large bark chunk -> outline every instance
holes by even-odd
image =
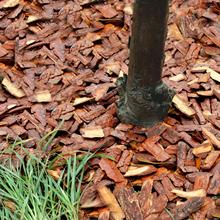
[[[120,172],[116,166],[115,162],[112,161],[108,159],[102,158],[100,162],[99,163],[100,166],[102,170],[104,170],[109,178],[114,180],[116,182],[121,182],[125,181],[124,177],[123,176]]]
[[[195,112],[189,105],[189,103],[187,103],[183,100],[177,95],[173,98],[173,100],[172,101],[176,107],[177,108],[184,114],[188,116],[192,116],[196,113]]]
[[[152,137],[147,139],[143,142],[142,146],[145,150],[152,154],[156,159],[156,160],[161,161],[165,161],[169,159],[170,157],[171,156],[167,154],[164,149],[160,144],[155,144],[155,137]]]
[[[142,220],[144,219],[142,214],[137,195],[130,189],[126,188],[122,188],[118,193],[117,191],[117,198],[125,214],[127,220],[131,220],[135,219]]]
[[[186,218],[190,216],[191,214],[196,212],[203,206],[204,202],[204,197],[200,197],[202,198],[196,198],[190,199],[183,204],[180,205],[176,207],[175,214],[174,216],[176,220],[181,220]]]
[[[116,199],[112,192],[105,186],[102,186],[98,188],[98,190],[99,194],[102,200],[108,207],[110,211],[110,216],[115,220],[120,220],[124,219],[125,216]]]

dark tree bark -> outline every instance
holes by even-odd
[[[119,80],[119,84],[121,87],[118,115],[122,122],[129,123],[140,126],[148,127],[153,125],[160,121],[162,121],[167,114],[169,108],[174,94],[174,92],[161,82],[161,76],[164,60],[164,49],[167,31],[167,22],[169,11],[169,0],[136,0],[134,7],[133,25],[130,49],[129,74],[128,78]]]

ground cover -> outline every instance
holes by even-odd
[[[148,129],[136,127],[119,122],[116,114],[118,95],[116,84],[118,77],[128,73],[129,57],[129,40],[132,15],[132,0],[79,0],[69,1],[35,0],[31,1],[19,0],[5,0],[0,2],[0,74],[1,78],[0,99],[0,149],[3,153],[17,140],[27,140],[22,145],[37,158],[44,158],[52,153],[56,166],[52,170],[65,170],[64,157],[67,161],[79,151],[100,154],[106,156],[93,158],[84,166],[85,172],[81,185],[80,219],[189,219],[213,219],[219,217],[220,169],[220,110],[219,100],[220,96],[220,37],[219,18],[220,6],[218,0],[173,0],[170,6],[170,13],[163,79],[165,83],[176,91],[172,107],[167,118],[160,124]],[[3,163],[8,154],[4,153],[0,156]],[[21,147],[17,147],[17,153],[22,152]]]

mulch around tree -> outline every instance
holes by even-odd
[[[103,153],[113,158],[93,158],[86,168],[86,174],[83,187],[84,191],[81,201],[81,219],[117,220],[124,219],[148,220],[159,219],[192,219],[199,220],[220,218],[220,85],[220,5],[219,0],[173,0],[170,6],[170,12],[163,79],[165,83],[176,91],[172,107],[167,118],[161,123],[149,129],[135,127],[131,125],[121,123],[116,115],[118,95],[116,83],[118,77],[128,74],[129,60],[129,40],[132,17],[132,0],[14,0],[2,0],[0,4],[0,76],[1,80],[0,95],[0,151],[7,149],[11,143],[19,137],[27,141],[23,144],[30,151],[40,155],[44,154],[40,140],[47,134],[55,129],[63,119],[64,123],[46,153],[52,152],[69,157],[78,150]]]

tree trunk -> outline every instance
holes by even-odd
[[[140,126],[149,127],[164,119],[168,112],[174,92],[162,83],[161,76],[164,60],[164,49],[167,31],[167,22],[169,11],[169,0],[136,0],[134,6],[133,25],[130,49],[129,70],[129,74],[127,79],[119,80],[119,84],[121,84],[120,100],[119,102],[118,115],[122,122],[129,123]]]

